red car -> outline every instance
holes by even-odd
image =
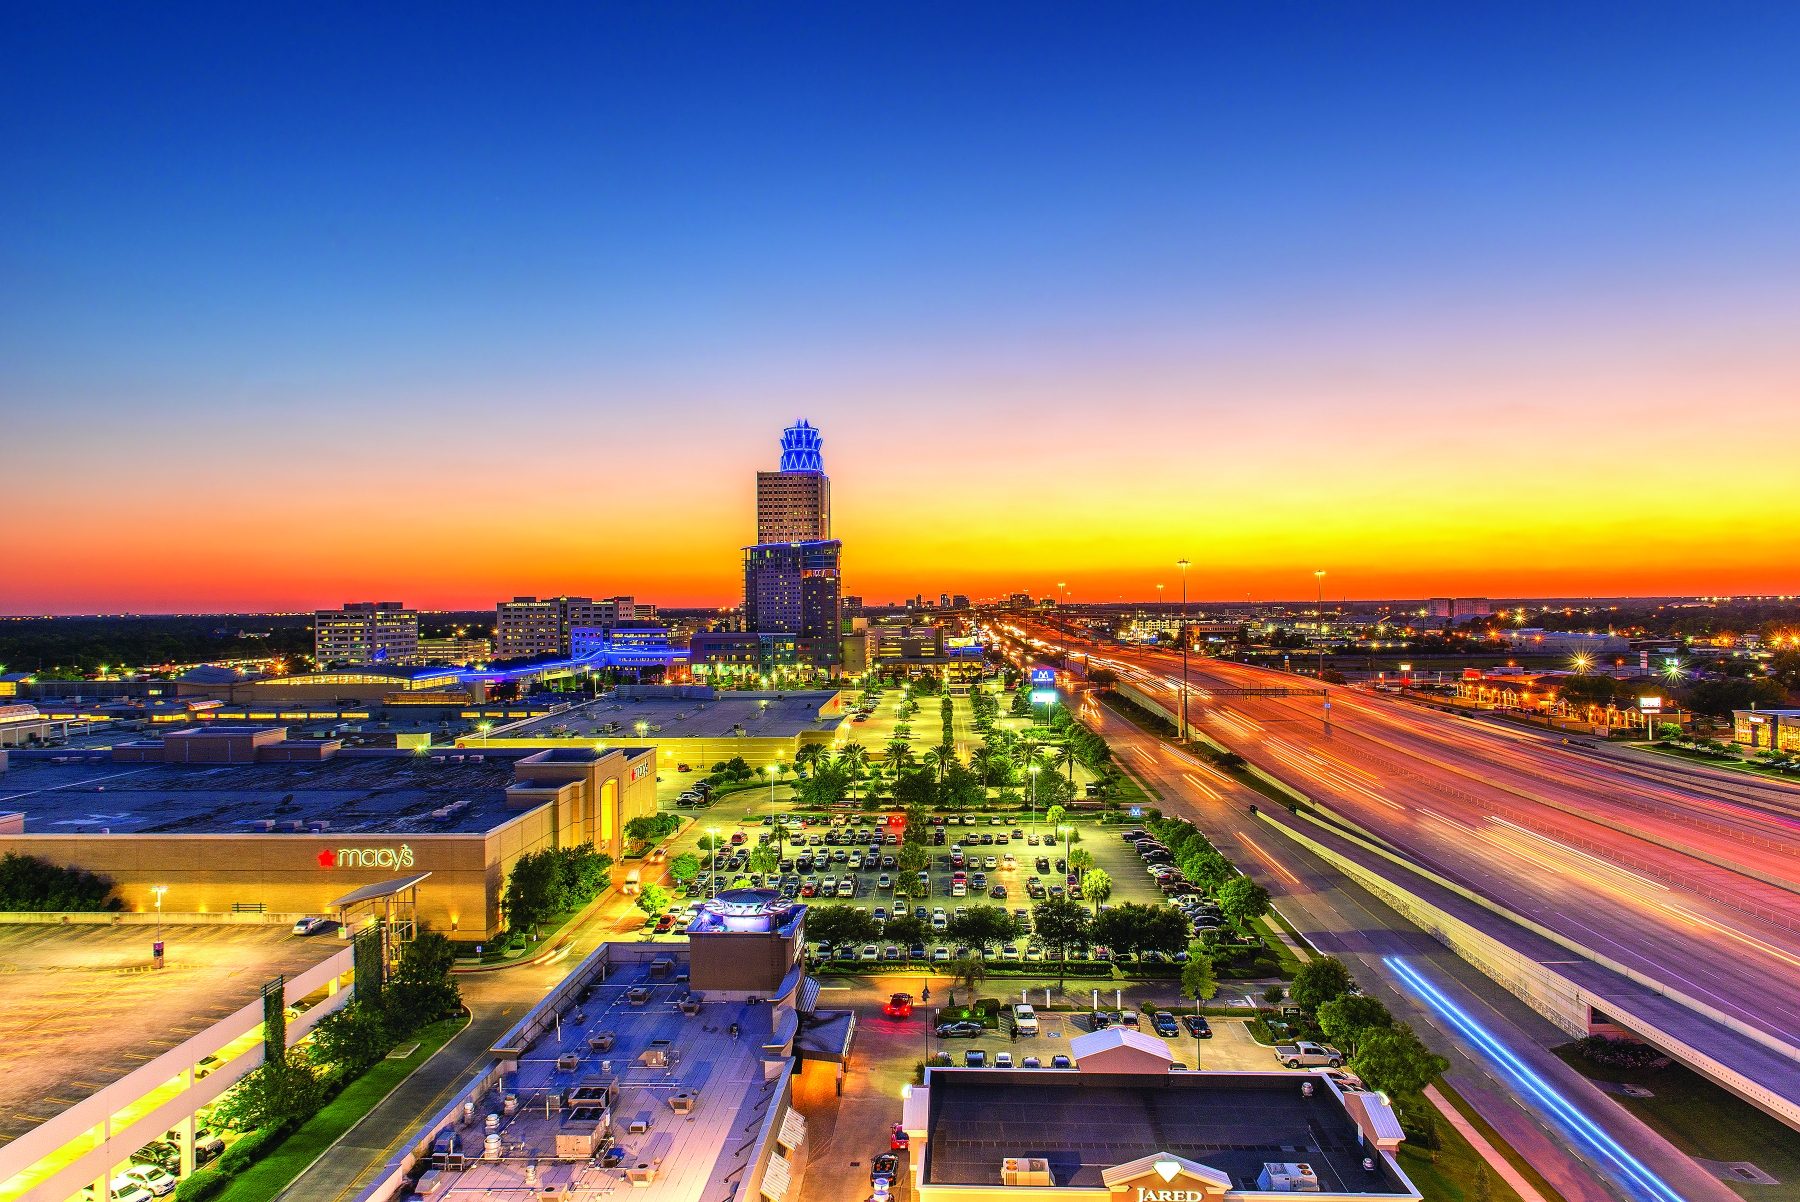
[[[913,1011],[913,1001],[912,996],[904,993],[894,993],[884,1005],[884,1012],[887,1016],[896,1018],[909,1017]]]
[[[890,1150],[909,1150],[909,1137],[901,1125],[897,1123],[891,1127],[890,1144]]]
[[[734,846],[743,844],[746,840],[745,832],[739,831],[733,833],[730,838],[730,843]]]
[[[666,934],[673,928],[675,921],[675,916],[666,912],[656,920],[654,930],[656,934]]]

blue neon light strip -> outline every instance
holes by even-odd
[[[1531,1095],[1560,1120],[1569,1131],[1599,1157],[1614,1164],[1631,1184],[1637,1186],[1655,1202],[1687,1202],[1682,1197],[1543,1079],[1481,1025],[1401,959],[1388,955],[1383,962],[1465,1035],[1497,1061]]]

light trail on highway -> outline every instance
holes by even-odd
[[[1190,726],[1422,866],[1649,977],[1677,987],[1800,1052],[1800,791],[1758,788],[1709,775],[1622,762],[1532,733],[1347,688],[1330,687],[1331,719],[1327,726],[1318,697],[1239,696],[1236,689],[1320,686],[1313,679],[1207,657],[1190,657],[1186,693]],[[1097,646],[1082,658],[1142,690],[1172,713],[1179,713],[1182,680],[1178,657],[1166,652]],[[1057,638],[1039,632],[1053,654]]]

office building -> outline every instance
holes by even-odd
[[[416,612],[408,610],[398,601],[346,603],[340,611],[315,610],[315,663],[322,667],[335,664],[358,666],[381,664],[406,665],[418,662],[418,622]]]
[[[419,639],[419,662],[426,665],[462,665],[486,663],[493,658],[492,643],[489,639],[453,638],[430,639]]]
[[[496,605],[496,658],[506,660],[547,655],[572,655],[572,632],[577,627],[606,628],[641,619],[655,619],[655,605],[638,605],[632,596],[619,596],[598,600],[564,595],[540,600],[534,596],[519,596]]]
[[[689,649],[671,644],[668,627],[654,626],[603,627],[579,625],[572,629],[570,637],[570,657],[589,661],[591,667],[638,671],[659,669],[666,675],[673,675],[688,664]]]
[[[824,665],[840,662],[836,647],[841,627],[840,584],[841,542],[829,541],[761,545],[744,548],[744,591],[743,612],[747,629],[754,632],[788,634],[812,640],[821,650]]]
[[[830,540],[830,481],[823,471],[820,433],[803,420],[783,432],[780,471],[757,473],[757,540],[758,544]]]
[[[1453,616],[1454,600],[1448,597],[1435,597],[1428,599],[1425,616],[1436,618],[1449,618]]]
[[[1492,610],[1489,599],[1484,597],[1466,597],[1454,599],[1452,605],[1452,616],[1458,620],[1462,620],[1476,617],[1491,616]]]

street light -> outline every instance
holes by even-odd
[[[1034,763],[1028,766],[1030,782],[1032,826],[1035,832],[1035,798],[1037,777],[1041,770],[1041,766]]]
[[[711,842],[711,870],[709,878],[710,895],[716,898],[719,857],[719,848],[718,839],[720,828],[714,827],[707,827],[707,833]]]
[[[482,723],[477,727],[482,737],[484,750],[487,745],[487,739],[488,733],[492,727],[492,723]]]
[[[163,904],[163,897],[167,890],[166,886],[152,886],[157,914],[156,939],[153,948],[153,956],[157,968],[162,967],[164,947],[161,932],[161,916]]]
[[[1179,638],[1182,662],[1182,683],[1180,699],[1180,740],[1185,743],[1187,739],[1187,696],[1188,674],[1185,628],[1187,613],[1187,570],[1191,562],[1184,558],[1176,562],[1182,573],[1182,609],[1179,627],[1180,634]]]
[[[1314,571],[1318,592],[1318,608],[1316,612],[1320,642],[1319,647],[1319,677],[1323,682],[1323,665],[1324,627],[1322,615],[1322,581],[1327,572],[1323,570]]]

